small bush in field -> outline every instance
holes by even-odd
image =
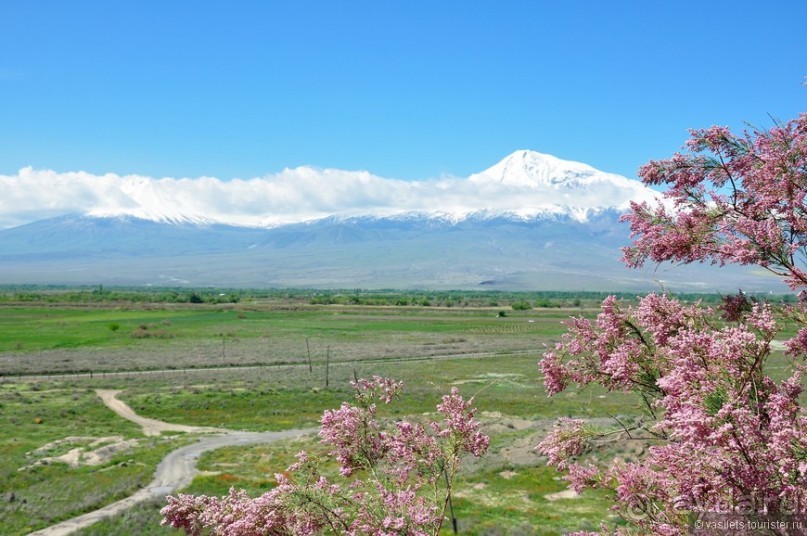
[[[326,411],[321,420],[321,443],[332,450],[326,456],[327,461],[338,464],[342,478],[331,480],[320,471],[321,460],[305,452],[298,453],[298,461],[282,473],[275,474],[278,486],[260,497],[252,498],[233,488],[228,495],[220,498],[204,496],[182,495],[168,498],[168,505],[162,509],[163,523],[195,535],[211,530],[213,534],[236,534],[311,535],[316,534],[401,535],[437,536],[443,523],[461,460],[467,453],[480,457],[487,449],[490,439],[479,432],[479,423],[474,420],[473,399],[465,401],[455,389],[436,407],[443,420],[420,424],[406,422],[382,423],[376,418],[377,402],[389,403],[398,396],[403,383],[375,376],[372,380],[353,381],[355,404],[343,403],[340,408]]]

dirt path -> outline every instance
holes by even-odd
[[[131,421],[141,426],[145,436],[155,436],[167,431],[174,431],[190,433],[227,433],[232,431],[224,429],[208,427],[203,427],[175,424],[148,418],[137,415],[127,404],[117,398],[117,394],[121,392],[120,390],[109,390],[97,389],[96,392],[106,406],[110,408],[121,417]]]
[[[227,446],[260,444],[277,440],[297,437],[314,432],[317,429],[295,429],[276,432],[246,432],[172,424],[139,416],[127,405],[115,397],[120,391],[106,390],[96,390],[99,396],[107,406],[121,416],[142,426],[145,435],[158,435],[163,431],[172,431],[218,433],[218,435],[203,438],[193,444],[182,447],[168,454],[158,465],[154,478],[150,484],[129,497],[96,510],[30,534],[56,536],[66,535],[124,511],[140,503],[153,498],[161,498],[189,484],[197,472],[196,465],[201,453]]]

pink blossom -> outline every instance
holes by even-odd
[[[597,383],[607,388],[638,393],[650,425],[632,428],[654,442],[636,463],[613,462],[607,469],[570,462],[586,454],[584,438],[597,439],[580,420],[569,419],[540,443],[538,448],[558,469],[568,469],[567,478],[577,490],[589,487],[611,488],[615,494],[614,510],[643,533],[685,534],[693,512],[774,513],[807,506],[807,417],[801,403],[803,363],[793,363],[788,377],[778,382],[766,375],[772,342],[779,330],[772,304],[751,302],[743,293],[726,298],[720,309],[727,326],[717,322],[713,311],[698,305],[685,305],[668,296],[652,294],[640,299],[638,306],[625,308],[612,296],[604,301],[595,323],[579,318],[566,323],[568,330],[554,350],[545,354],[540,364],[548,394],[553,395],[575,383],[581,386]],[[623,252],[628,266],[667,261],[755,264],[782,277],[795,291],[801,289],[798,304],[784,311],[799,326],[796,336],[784,343],[791,358],[807,358],[807,271],[804,266],[807,228],[807,113],[797,119],[764,132],[736,136],[723,126],[693,132],[687,147],[691,152],[644,165],[639,172],[646,184],[667,185],[668,206],[635,205],[624,219],[630,223],[634,244]]]
[[[548,457],[547,465],[555,466],[561,470],[566,468],[570,460],[580,455],[583,451],[587,434],[585,427],[585,422],[579,419],[560,418],[552,432],[543,440],[539,444],[535,449],[541,454]]]
[[[569,482],[572,489],[578,493],[582,492],[586,488],[595,488],[602,477],[601,471],[592,464],[582,465],[573,463],[568,465],[568,472],[565,478]]]
[[[473,406],[473,398],[466,401],[460,396],[457,388],[453,387],[450,394],[442,397],[441,403],[437,405],[437,409],[444,417],[444,423],[435,427],[439,437],[446,437],[451,439],[453,444],[458,448],[457,455],[466,452],[478,457],[485,453],[489,445],[489,438],[480,432],[480,423],[474,419],[475,408]]]
[[[544,383],[548,396],[561,392],[567,387],[568,374],[561,361],[557,353],[549,351],[545,353],[539,365],[544,378]]]
[[[487,449],[489,438],[481,433],[471,400],[465,401],[456,388],[442,399],[437,408],[445,420],[424,425],[402,421],[389,425],[379,421],[374,401],[391,402],[401,391],[402,383],[375,376],[372,380],[361,379],[353,383],[355,404],[343,403],[339,409],[326,411],[321,420],[320,442],[332,449],[328,455],[339,463],[341,476],[353,478],[342,483],[332,482],[319,472],[320,459],[303,452],[297,454],[297,461],[284,472],[276,475],[277,487],[260,497],[250,498],[243,491],[231,490],[229,495],[222,498],[186,495],[168,498],[168,505],[162,509],[164,523],[194,535],[206,533],[231,536],[266,535],[311,535],[325,532],[352,535],[384,536],[388,535],[437,536],[444,518],[444,510],[463,456],[468,453],[479,456]]]
[[[773,316],[771,308],[769,304],[764,304],[756,303],[752,306],[752,310],[747,319],[748,323],[756,328],[765,337],[769,340],[773,337],[778,330],[777,328],[776,321]]]
[[[665,194],[675,208],[670,212],[660,204],[656,207],[635,204],[624,220],[630,223],[634,245],[624,250],[624,257],[629,266],[641,266],[648,260],[659,262],[668,261],[757,264],[781,276],[795,289],[807,285],[807,274],[793,254],[805,245],[804,235],[807,225],[804,199],[807,186],[807,114],[801,114],[798,118],[765,132],[744,133],[738,137],[722,126],[694,132],[687,146],[692,153],[674,155],[671,159],[651,162],[638,171],[645,184],[669,186]]]
[[[807,357],[807,327],[802,327],[794,337],[785,342],[789,354],[794,357],[800,357],[804,358]]]
[[[391,402],[393,398],[399,396],[403,388],[403,382],[375,375],[371,380],[361,378],[350,383],[355,390],[357,399],[362,400],[370,400],[375,398],[387,404]]]

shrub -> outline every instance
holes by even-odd
[[[777,309],[766,303],[752,303],[743,295],[726,298],[719,312],[699,305],[685,305],[667,295],[649,294],[637,306],[624,308],[613,295],[604,301],[595,322],[579,316],[567,322],[568,332],[555,349],[544,354],[541,365],[547,391],[552,396],[572,385],[600,384],[608,389],[636,393],[646,412],[642,421],[629,427],[620,421],[614,431],[598,432],[577,419],[566,419],[537,447],[578,491],[588,487],[612,490],[615,510],[632,526],[643,533],[672,535],[689,533],[694,521],[727,513],[743,520],[807,512],[807,417],[800,403],[807,350],[807,276],[804,265],[807,240],[807,114],[769,131],[735,136],[722,126],[694,132],[688,146],[692,153],[645,165],[639,172],[646,184],[671,186],[665,194],[671,206],[636,204],[624,219],[630,223],[634,244],[623,252],[627,265],[637,267],[648,261],[664,261],[756,264],[782,277],[793,290],[801,290],[798,305]],[[652,445],[637,463],[614,460],[606,466],[579,463],[579,456],[592,446],[590,440],[617,432],[648,440]],[[764,372],[778,329],[776,315],[784,315],[802,327],[785,345],[791,361],[787,378],[777,382]]]
[[[321,460],[305,452],[298,453],[298,461],[283,473],[275,474],[278,486],[258,498],[250,498],[245,492],[232,489],[229,495],[220,498],[186,495],[168,498],[168,505],[162,509],[163,523],[195,535],[209,527],[217,534],[313,534],[323,532],[353,534],[439,534],[461,459],[468,453],[478,457],[487,450],[489,439],[479,432],[479,424],[473,418],[472,400],[465,401],[454,388],[436,408],[444,420],[424,425],[401,421],[384,426],[376,417],[376,401],[388,403],[399,394],[403,384],[384,378],[354,381],[355,402],[324,412],[320,434],[322,444],[332,449],[325,457],[338,463],[344,483],[327,479],[320,471]]]

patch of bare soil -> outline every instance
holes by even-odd
[[[459,380],[452,382],[452,385],[479,384],[486,384],[500,382],[504,382],[517,383],[524,378],[524,374],[514,373],[485,373],[469,379]]]
[[[544,496],[545,499],[551,502],[559,500],[570,499],[575,499],[579,497],[579,494],[572,489],[567,489],[567,490],[545,495]]]
[[[139,442],[135,439],[125,439],[120,436],[97,437],[75,436],[69,436],[46,444],[27,454],[28,458],[37,458],[34,462],[19,469],[19,472],[40,465],[44,465],[52,463],[64,463],[74,468],[81,466],[95,466],[104,464],[116,454],[134,448]],[[55,455],[65,449],[69,449],[61,454]]]
[[[516,472],[518,467],[534,466],[543,463],[543,459],[535,452],[534,448],[551,429],[554,421],[545,419],[533,420],[503,415],[499,412],[481,412],[476,416],[482,424],[482,431],[491,437],[495,445],[498,438],[507,437],[500,446],[491,448],[486,455],[480,458],[469,457],[464,460],[463,471],[472,472],[502,469]]]

